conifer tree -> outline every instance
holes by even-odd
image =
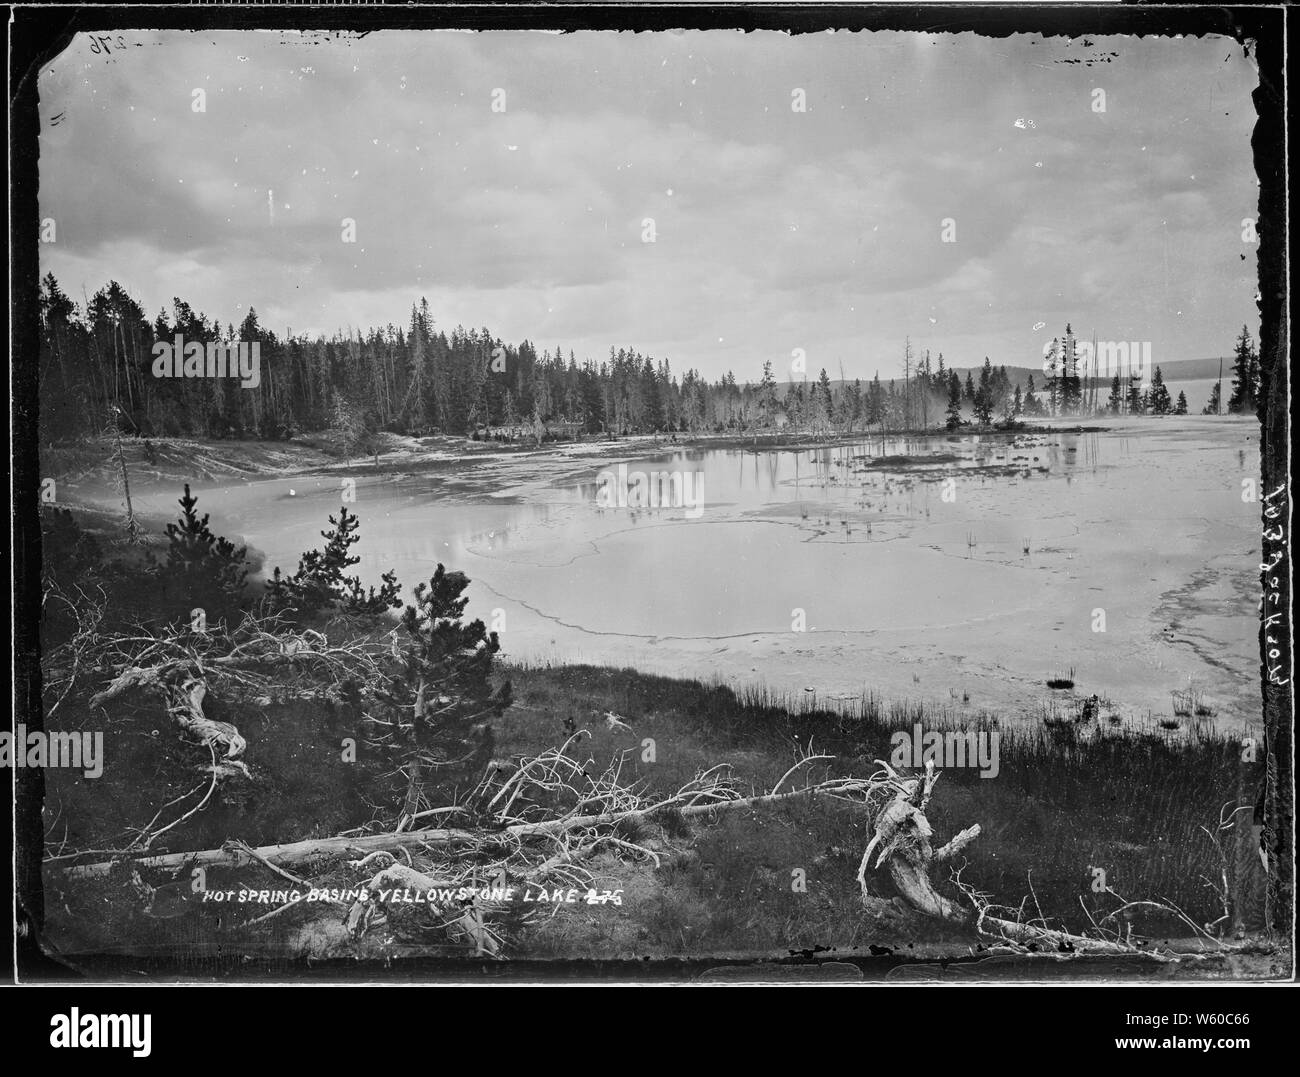
[[[1149,406],[1153,415],[1168,415],[1171,409],[1172,402],[1167,388],[1164,383],[1161,368],[1157,366],[1153,374],[1152,382],[1149,399]]]
[[[1107,406],[1108,410],[1113,414],[1117,414],[1121,411],[1123,399],[1121,391],[1121,386],[1119,374],[1117,373],[1113,376]]]
[[[991,423],[995,406],[994,397],[993,377],[990,360],[986,356],[982,370],[978,387],[975,393],[974,404],[975,417],[978,423],[984,427]]]
[[[397,596],[401,589],[392,570],[383,574],[381,588],[363,588],[359,578],[344,576],[345,570],[358,563],[361,557],[350,553],[351,547],[360,540],[358,518],[341,505],[339,517],[328,517],[333,529],[320,532],[326,543],[323,549],[306,551],[301,555],[297,572],[286,578],[277,566],[266,586],[276,606],[291,606],[307,617],[334,608],[350,613],[376,614],[402,605]]]
[[[492,719],[499,717],[513,700],[509,681],[494,690],[491,679],[494,659],[500,648],[497,632],[488,632],[482,620],[463,622],[468,577],[438,565],[428,585],[421,583],[415,588],[415,603],[406,607],[400,622],[405,635],[398,666],[379,696],[391,706],[400,735],[387,746],[406,774],[394,789],[405,791],[398,827],[407,828],[422,804],[449,805],[477,781],[493,749]]]
[[[961,391],[960,382],[955,374],[948,380],[949,389],[947,409],[946,413],[945,426],[948,431],[954,431],[960,427],[962,422],[961,413]]]
[[[1062,402],[1061,369],[1062,356],[1060,340],[1054,338],[1046,355],[1045,364],[1047,404],[1049,413],[1054,416],[1059,413]]]
[[[162,592],[164,606],[176,606],[176,616],[188,619],[193,608],[202,609],[209,624],[238,611],[247,578],[246,547],[236,547],[225,538],[215,535],[209,527],[209,514],[199,516],[196,511],[197,500],[186,483],[183,496],[179,501],[182,511],[178,520],[166,526],[168,544],[165,560],[160,564],[155,555],[149,554],[149,563]]]
[[[860,379],[856,379],[846,394],[845,410],[846,414],[846,429],[851,432],[863,413],[863,394]]]
[[[1243,326],[1235,346],[1234,370],[1232,392],[1227,405],[1228,412],[1234,414],[1253,413],[1256,409],[1256,382],[1258,378],[1258,357],[1247,326]]]
[[[1022,409],[1025,415],[1037,415],[1041,409],[1041,405],[1035,393],[1035,385],[1033,375],[1031,372],[1027,379],[1027,385],[1025,394],[1022,403]]]
[[[1071,325],[1067,323],[1065,334],[1061,341],[1060,352],[1061,367],[1060,374],[1061,409],[1063,413],[1074,414],[1078,412],[1082,397],[1082,387],[1078,369],[1076,342]]]
[[[827,421],[834,414],[831,385],[826,371],[823,367],[820,372],[817,385],[813,391],[820,397],[820,407]]]
[[[761,417],[764,425],[770,425],[774,419],[776,408],[776,386],[771,361],[769,360],[764,363],[762,375],[758,391],[758,405]]]

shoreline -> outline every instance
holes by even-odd
[[[384,446],[377,454],[363,453],[346,456],[325,430],[282,441],[263,439],[201,439],[181,437],[124,437],[120,443],[129,471],[148,474],[156,481],[213,481],[222,477],[287,477],[319,475],[345,468],[362,475],[391,474],[395,469],[411,473],[437,473],[455,465],[499,459],[554,456],[583,457],[607,451],[619,459],[645,455],[648,449],[666,452],[688,450],[808,451],[875,439],[929,439],[978,435],[991,438],[1055,434],[1107,433],[1116,429],[1118,420],[1093,417],[1089,422],[1055,424],[1042,420],[1024,420],[982,429],[967,425],[953,432],[941,427],[919,429],[782,433],[673,433],[623,435],[612,439],[598,435],[533,443],[475,440],[467,436],[448,435],[412,436],[383,433]],[[111,471],[114,439],[106,436],[91,442],[41,445],[42,474],[74,485],[98,475],[106,479]],[[1248,417],[1214,416],[1214,421]]]
[[[1050,537],[1029,563],[989,538],[972,566],[1024,592],[1015,609],[926,615],[908,625],[827,617],[805,637],[792,637],[758,619],[739,629],[700,624],[697,631],[612,629],[606,616],[585,619],[560,591],[539,602],[547,576],[563,566],[542,558],[535,586],[524,587],[523,564],[488,557],[488,546],[458,544],[437,558],[466,572],[483,601],[512,608],[511,630],[502,637],[509,661],[526,666],[590,664],[686,678],[710,670],[731,688],[764,690],[841,709],[869,693],[897,702],[947,708],[972,720],[981,711],[1031,725],[1058,701],[1042,682],[1080,650],[1079,692],[1115,699],[1125,726],[1170,719],[1170,689],[1200,688],[1217,702],[1223,725],[1250,727],[1258,721],[1249,687],[1224,662],[1241,647],[1223,644],[1240,631],[1242,596],[1250,585],[1233,567],[1236,539],[1226,530],[1198,555],[1196,544],[1170,547],[1159,561],[1134,563],[1135,577],[1107,602],[1132,658],[1121,675],[1103,661],[1102,637],[1076,633],[1071,619],[1061,636],[1025,637],[1031,623],[1062,626],[1061,603],[1091,609],[1081,575],[1088,560],[1078,529],[1086,523],[1113,529],[1116,519],[1105,498],[1100,518],[1081,504],[1074,528]],[[249,448],[264,449],[267,443],[177,443],[242,470],[218,477],[202,505],[219,524],[228,503],[215,498],[269,483],[255,498],[272,507],[293,478],[328,480],[299,485],[299,500],[316,506],[311,531],[301,526],[303,545],[267,550],[264,535],[227,521],[226,535],[248,545],[261,578],[275,565],[291,570],[293,556],[339,506],[324,499],[330,477],[353,477],[392,511],[395,525],[406,490],[456,513],[471,513],[485,532],[507,518],[512,505],[548,504],[560,520],[571,517],[548,492],[576,484],[617,459],[636,460],[667,452],[750,449],[756,438],[719,435],[670,441],[650,436],[613,441],[548,442],[539,448],[439,438],[395,440],[374,460],[332,458],[317,443],[295,442],[292,458],[250,459]],[[1170,438],[1161,450],[1177,452],[1178,437],[1210,429],[1225,449],[1235,443],[1221,416],[1116,421],[1102,428],[1115,437]],[[138,517],[157,538],[180,491],[180,477],[137,472],[130,458],[144,449],[124,442]],[[930,572],[935,558],[966,558],[958,539],[920,520],[908,525],[914,539],[891,554],[903,569]],[[60,502],[90,515],[111,534],[121,497],[105,483],[66,483]],[[850,556],[854,547],[831,533],[784,537],[773,540],[806,557]],[[708,522],[709,528],[734,522],[801,528],[791,508],[770,507]],[[864,442],[860,434],[826,440],[797,435],[770,437],[767,451],[805,451]],[[362,569],[396,568],[407,590],[423,575],[418,539],[408,559],[368,561]],[[592,536],[582,555],[616,557],[635,529],[616,529]],[[914,458],[887,456],[891,467],[909,473]],[[982,436],[998,445],[1024,432],[1007,431]],[[1114,571],[1113,550],[1094,563],[1108,575]],[[876,537],[882,553],[893,550],[897,537]],[[1029,429],[1038,437],[1062,428],[1036,424]],[[950,435],[930,433],[932,449]],[[1253,421],[1228,419],[1243,429]]]

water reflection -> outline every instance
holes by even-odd
[[[440,563],[470,575],[470,616],[504,615],[503,644],[514,660],[629,664],[666,673],[791,682],[847,690],[867,684],[912,692],[913,662],[931,662],[940,695],[953,669],[980,664],[1009,693],[1023,666],[1036,686],[1038,665],[1075,666],[1132,694],[1157,696],[1201,670],[1190,651],[1151,653],[1152,618],[1182,619],[1182,639],[1203,639],[1217,669],[1253,669],[1254,594],[1232,590],[1233,553],[1258,544],[1257,506],[1239,500],[1239,475],[1258,466],[1257,440],[1243,450],[1240,431],[1225,424],[1193,428],[1157,424],[1142,432],[995,435],[869,436],[812,449],[677,448],[636,457],[569,458],[569,478],[549,481],[529,472],[528,457],[512,458],[517,479],[490,488],[418,474],[358,476],[353,510],[361,520],[357,572],[368,586],[395,569],[406,595]],[[302,551],[321,545],[320,532],[340,504],[340,476],[324,475],[195,487],[216,531],[240,536],[272,566],[292,571]],[[621,472],[696,474],[703,480],[702,511],[694,518],[674,504],[601,505],[601,476]],[[1202,578],[1221,588],[1208,607],[1213,617],[1193,632],[1183,589]],[[164,516],[175,513],[175,489],[142,484],[139,511]],[[1091,610],[1104,604],[1110,620],[1106,636],[1090,631]],[[794,609],[804,611],[807,634],[791,631]]]
[[[1105,442],[1097,432],[1084,433],[1044,435],[991,435],[879,436],[815,448],[760,450],[735,449],[679,450],[627,461],[628,472],[702,472],[709,502],[753,508],[771,503],[815,499],[840,505],[877,494],[905,494],[914,506],[917,484],[927,488],[949,477],[984,473],[983,480],[1014,476],[1018,479],[1068,477],[1116,465],[1127,453],[1126,439]],[[590,479],[577,481],[563,500],[595,503],[599,483],[598,474],[608,466],[597,466]]]

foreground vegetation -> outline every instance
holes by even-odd
[[[188,491],[168,535],[121,543],[56,509],[46,510],[45,708],[50,729],[106,731],[106,768],[98,780],[55,769],[47,777],[47,876],[51,936],[63,950],[210,953],[216,948],[325,955],[435,949],[513,957],[660,956],[945,943],[960,948],[980,943],[971,927],[910,916],[883,873],[868,880],[880,903],[866,907],[856,872],[888,791],[880,775],[894,732],[953,727],[1000,734],[998,775],[983,779],[976,768],[946,768],[926,808],[938,843],[978,822],[980,835],[935,883],[955,902],[980,902],[1013,920],[1113,937],[1229,939],[1258,921],[1247,809],[1262,763],[1243,761],[1241,745],[1204,722],[1176,738],[1160,728],[1120,734],[1099,720],[1034,722],[868,696],[846,709],[604,667],[508,667],[481,622],[464,622],[464,576],[439,569],[395,623],[399,581],[364,591],[347,573],[358,524],[344,509],[292,573],[272,571],[268,588],[248,587],[240,549],[211,534]],[[465,911],[391,910],[384,933],[366,932],[372,912],[351,906],[222,905],[195,899],[195,866],[203,863],[205,888],[358,887],[376,879],[507,880],[619,896],[622,904],[496,905]],[[198,852],[327,840],[337,835],[397,842],[346,863],[309,848],[299,862],[249,854],[199,861]],[[427,826],[459,828],[445,844]],[[141,857],[185,853],[153,867]]]

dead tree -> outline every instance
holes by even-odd
[[[1013,920],[991,914],[996,907],[954,873],[954,882],[971,907],[960,905],[941,894],[931,876],[932,868],[950,861],[981,834],[978,823],[966,828],[937,849],[933,848],[933,829],[924,813],[939,775],[928,762],[923,776],[902,777],[886,763],[877,760],[895,794],[875,818],[872,836],[864,852],[857,876],[864,905],[880,916],[891,906],[869,890],[867,872],[885,866],[907,910],[960,927],[1019,950],[1033,949],[1083,954],[1149,954],[1173,960],[1189,955],[1174,955],[1154,947],[1138,947],[1130,936],[1104,926],[1134,909],[1143,908],[1176,917],[1199,939],[1222,951],[1227,948],[1176,906],[1158,901],[1127,901],[1108,889],[1120,902],[1120,907],[1092,925],[1096,935],[1085,935],[1049,928],[1044,920]]]

